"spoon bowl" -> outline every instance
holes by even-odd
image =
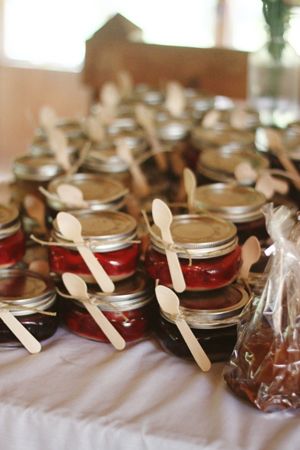
[[[261,255],[261,248],[260,244],[258,240],[255,236],[250,236],[245,242],[242,247],[242,252],[241,250],[242,258],[242,265],[240,271],[240,278],[247,280],[249,276],[249,272],[252,265],[256,263],[259,259]]]

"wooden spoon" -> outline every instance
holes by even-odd
[[[189,168],[185,168],[183,173],[185,190],[187,195],[189,212],[192,213],[195,211],[195,192],[197,185],[196,179],[194,174]]]
[[[258,240],[255,236],[250,236],[245,242],[242,247],[241,253],[242,259],[242,265],[240,271],[240,278],[247,281],[248,279],[251,266],[256,263],[259,259],[261,255],[261,248],[260,244]]]
[[[155,199],[152,204],[152,212],[153,220],[156,226],[160,229],[162,238],[165,242],[172,245],[174,242],[171,233],[170,228],[173,218],[172,214],[169,208],[163,201],[159,199]],[[173,288],[178,292],[182,292],[186,289],[186,285],[182,271],[179,261],[178,256],[176,252],[171,250],[165,249],[166,256],[171,277]]]
[[[184,319],[180,315],[179,300],[176,294],[170,289],[162,285],[158,285],[155,289],[157,299],[162,310],[176,318],[175,319],[175,323],[189,349],[197,364],[204,372],[208,371],[211,367],[211,363],[208,357],[200,344],[192,332],[190,328]]]
[[[30,353],[34,354],[40,352],[42,348],[40,343],[16,318],[10,311],[6,310],[0,308],[0,318],[10,330],[17,338],[27,350]]]
[[[100,287],[104,292],[113,292],[115,288],[114,284],[97,259],[89,248],[79,245],[77,247],[76,243],[84,243],[84,241],[81,233],[82,231],[81,225],[77,218],[70,214],[65,212],[59,212],[56,217],[57,224],[60,232],[64,238],[75,243],[77,250],[85,262],[96,281]]]
[[[90,303],[90,297],[87,290],[87,286],[83,279],[76,275],[71,273],[64,273],[62,276],[63,282],[69,293],[73,298],[88,300],[84,305],[89,313],[90,314],[114,347],[118,350],[123,350],[127,344],[123,338],[99,308],[97,305]]]

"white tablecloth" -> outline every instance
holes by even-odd
[[[300,450],[299,414],[289,413],[264,414],[236,398],[227,390],[222,378],[223,364],[214,364],[210,373],[206,374],[200,372],[195,365],[165,353],[153,338],[129,347],[121,353],[114,351],[110,346],[83,339],[60,329],[56,335],[44,343],[42,353],[31,356],[23,349],[0,349],[0,450],[124,450],[197,450],[201,449],[218,450]]]

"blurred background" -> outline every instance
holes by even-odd
[[[82,71],[85,61],[85,51],[86,41],[111,18],[118,12],[140,28],[142,32],[142,40],[147,43],[202,48],[229,48],[248,52],[256,50],[265,42],[266,34],[263,18],[261,0],[187,0],[181,2],[154,0],[150,2],[140,2],[130,0],[0,0],[0,136],[1,174],[6,171],[15,155],[26,151],[38,122],[38,114],[41,106],[48,104],[54,108],[60,116],[80,117],[87,113],[91,100],[91,88],[83,82]],[[300,55],[300,41],[299,37],[300,21],[299,7],[294,9],[288,33],[289,41]]]

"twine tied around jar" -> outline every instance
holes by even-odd
[[[100,250],[101,252],[101,244],[95,240],[92,240],[80,242],[71,242],[73,243],[63,242],[45,241],[36,237],[35,235],[31,234],[29,238],[41,245],[50,246],[56,246],[65,248],[84,247],[88,248],[92,251]],[[122,244],[134,244],[138,243],[137,244],[141,243],[141,240],[136,240],[130,238],[122,240]],[[106,247],[105,243],[102,247],[104,248]]]
[[[12,311],[17,309],[18,310],[32,312],[32,311],[35,313],[39,313],[43,315],[50,316],[55,316],[58,314],[55,312],[45,311],[34,307],[21,305],[16,305],[12,303],[6,302],[5,303],[0,301],[0,310],[3,311],[7,311],[7,310],[13,314],[13,312]]]
[[[147,230],[151,237],[160,244],[163,248],[163,249],[172,251],[178,253],[184,253],[188,259],[189,261],[189,266],[193,265],[192,264],[192,258],[190,252],[185,248],[184,247],[177,244],[173,243],[172,244],[165,241],[158,235],[154,232],[150,225],[149,220],[145,211],[145,210],[140,211],[142,212],[143,217],[146,224]]]
[[[89,299],[77,297],[75,298],[84,305],[86,304],[90,304],[94,305],[99,306],[103,305],[112,308],[116,312],[121,315],[124,321],[128,323],[128,319],[124,313],[120,310],[118,306],[114,305],[113,303],[106,300],[104,298],[100,299],[95,296],[88,294]],[[73,300],[76,299],[72,296],[64,293],[58,288],[56,288],[57,293],[62,297],[67,299],[69,300]],[[98,296],[102,296],[102,293],[99,293]]]

